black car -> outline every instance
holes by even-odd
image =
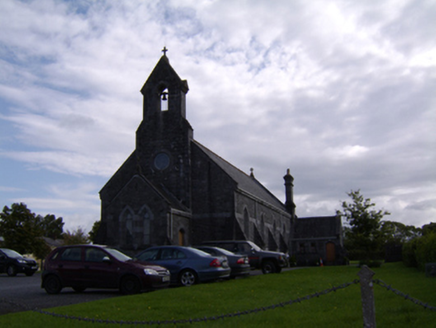
[[[135,262],[130,257],[115,249],[109,247],[96,245],[74,245],[59,247],[50,253],[47,257],[44,264],[44,269],[41,276],[42,282],[41,287],[45,289],[48,294],[58,294],[65,287],[70,287],[77,292],[82,292],[87,288],[110,288],[119,289],[121,293],[126,294],[138,293],[142,290],[148,290],[168,287],[170,280],[170,272],[165,268],[155,265],[146,265]]]
[[[250,274],[251,268],[249,262],[248,256],[240,254],[236,254],[227,250],[218,247],[208,246],[193,246],[196,248],[203,251],[208,253],[214,256],[226,256],[228,260],[229,265],[231,269],[230,278],[234,278],[238,276],[246,276]]]
[[[226,240],[222,241],[208,241],[201,244],[204,246],[214,246],[226,249],[232,252],[243,254],[247,255],[249,259],[250,265],[253,269],[262,269],[263,274],[270,273],[279,273],[283,268],[288,266],[288,262],[286,254],[279,252],[267,251],[262,249],[254,243],[250,241],[244,240]]]
[[[15,276],[19,273],[23,273],[27,276],[31,276],[38,270],[38,266],[36,261],[32,259],[25,257],[19,253],[13,250],[5,248],[0,248],[0,273],[6,273],[10,276]]]

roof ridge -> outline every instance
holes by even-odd
[[[196,140],[192,139],[192,141],[203,148],[204,148],[211,153],[237,170],[242,173],[249,178],[254,178],[254,180],[259,181],[253,177],[255,176],[252,177],[237,167],[233,164],[228,161],[213,151]]]

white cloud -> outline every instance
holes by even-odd
[[[142,118],[142,99],[139,91],[158,59],[160,49],[166,44],[171,63],[182,79],[188,79],[187,116],[195,132],[195,138],[246,172],[253,166],[257,178],[283,200],[283,176],[289,166],[294,177],[298,216],[332,215],[350,190],[358,189],[392,213],[390,219],[421,225],[435,219],[434,209],[428,205],[434,198],[436,133],[431,123],[435,120],[436,54],[436,26],[433,21],[436,6],[433,1],[366,1],[362,2],[324,1],[131,1],[66,2],[47,0],[22,2],[5,0],[0,2],[0,103],[0,157],[22,163],[32,173],[32,179],[43,188],[55,184],[49,172],[58,172],[72,179],[68,187],[77,198],[61,194],[39,197],[47,192],[21,193],[22,201],[66,214],[64,219],[85,226],[99,216],[98,190],[134,149],[136,129]],[[8,192],[13,191],[19,201],[20,180],[16,186],[1,183],[0,195],[2,199],[10,199]],[[85,177],[103,184],[84,191],[80,181]],[[72,211],[73,203],[83,204],[87,214]],[[8,173],[11,167],[4,164],[0,169]]]

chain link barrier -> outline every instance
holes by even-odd
[[[338,290],[346,288],[352,285],[361,283],[358,278],[356,280],[318,292],[309,295],[284,302],[275,304],[269,306],[251,309],[249,310],[200,318],[189,319],[169,320],[132,321],[101,319],[83,317],[60,314],[39,309],[31,309],[27,306],[3,299],[0,299],[0,303],[6,303],[10,305],[34,312],[59,318],[95,323],[126,325],[160,325],[194,323],[199,322],[216,321],[221,319],[237,317],[262,312],[279,308],[298,303],[325,295]],[[430,305],[408,295],[392,287],[379,279],[374,279],[373,283],[378,285],[402,297],[406,300],[409,300],[415,304],[423,307],[432,311],[436,311],[436,307]]]
[[[352,282],[347,283],[337,286],[312,294],[285,302],[279,303],[264,307],[256,308],[249,310],[214,316],[205,317],[201,318],[172,320],[162,320],[140,321],[132,321],[116,320],[102,319],[88,318],[66,315],[35,309],[33,311],[38,313],[60,318],[76,320],[86,322],[125,325],[158,325],[194,323],[199,322],[216,321],[221,319],[237,317],[261,312],[283,307],[322,296],[350,286],[359,283],[358,278]]]
[[[436,307],[434,307],[430,305],[408,295],[392,287],[381,280],[379,279],[375,279],[374,278],[373,283],[377,284],[382,287],[388,290],[393,292],[397,295],[402,297],[406,300],[409,300],[415,304],[423,307],[432,311],[436,311]]]

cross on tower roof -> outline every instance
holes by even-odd
[[[164,55],[165,57],[166,55],[166,53],[168,50],[165,45],[163,49],[162,50],[162,51]]]

